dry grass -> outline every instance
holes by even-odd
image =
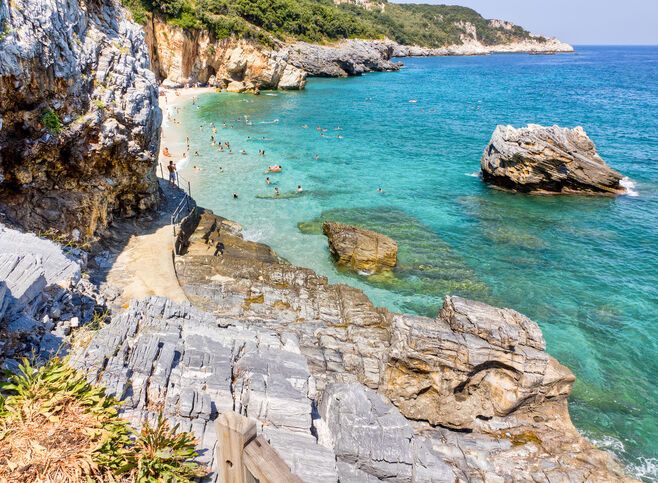
[[[73,400],[61,401],[61,409],[56,416],[47,417],[39,411],[39,405],[36,401],[32,408],[27,408],[22,418],[13,418],[2,426],[2,438],[0,442],[0,481],[34,483],[77,482],[84,481],[89,477],[96,481],[112,481],[111,476],[94,461],[94,452],[100,445],[103,432],[99,425],[98,418],[90,413]]]
[[[118,414],[118,401],[106,395],[102,387],[88,383],[84,374],[70,367],[65,359],[53,358],[41,367],[36,367],[24,359],[17,373],[9,375],[5,382],[0,382],[0,483],[139,482],[189,482],[206,474],[205,468],[196,463],[195,441],[192,434],[178,431],[178,426],[171,428],[161,414],[154,426],[146,422],[140,432],[135,432]]]

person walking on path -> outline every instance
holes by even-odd
[[[174,160],[170,160],[169,164],[167,167],[169,174],[169,181],[171,186],[175,186],[176,184],[176,179],[177,175],[176,166],[173,161]]]

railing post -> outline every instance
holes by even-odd
[[[246,445],[256,437],[256,422],[234,412],[227,412],[219,415],[216,420],[215,424],[217,436],[217,470],[220,476],[219,480],[223,483],[248,483],[253,480],[247,470],[243,460],[243,451]]]
[[[188,183],[188,196],[191,197],[191,184],[189,180]]]

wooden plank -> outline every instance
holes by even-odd
[[[244,448],[244,462],[249,472],[261,483],[303,483],[299,477],[293,474],[287,465],[279,455],[262,436],[258,436]]]
[[[220,481],[223,483],[248,483],[253,480],[248,479],[247,471],[243,459],[243,451],[246,445],[252,441],[256,436],[256,422],[234,412],[227,412],[219,415],[215,423],[217,438],[217,468],[220,475]]]

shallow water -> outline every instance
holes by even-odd
[[[248,238],[266,242],[291,262],[314,269],[335,282],[346,282],[364,289],[376,303],[394,309],[435,316],[445,293],[455,293],[519,310],[541,324],[551,354],[573,370],[578,378],[569,406],[575,423],[589,438],[619,454],[632,471],[648,480],[656,477],[658,427],[656,377],[658,373],[656,330],[658,311],[658,47],[582,48],[574,55],[543,56],[515,55],[419,59],[403,59],[407,67],[398,73],[378,73],[350,79],[312,79],[304,92],[280,92],[262,95],[208,94],[180,111],[184,129],[199,152],[182,171],[199,203],[243,224]],[[486,187],[477,176],[481,153],[498,123],[521,125],[533,123],[584,127],[607,162],[630,178],[638,195],[615,198],[565,197],[536,197],[499,192]],[[325,238],[319,233],[319,220],[330,218],[359,224],[389,234],[400,243],[400,266],[391,276],[361,277],[337,271],[330,261]],[[210,121],[219,127],[218,138],[230,141],[234,154],[222,153],[210,145]],[[282,174],[264,174],[267,165],[283,164]],[[274,197],[273,186],[279,187],[282,196]],[[258,149],[266,149],[266,157],[258,156]],[[299,183],[305,191],[300,195],[295,191]]]

